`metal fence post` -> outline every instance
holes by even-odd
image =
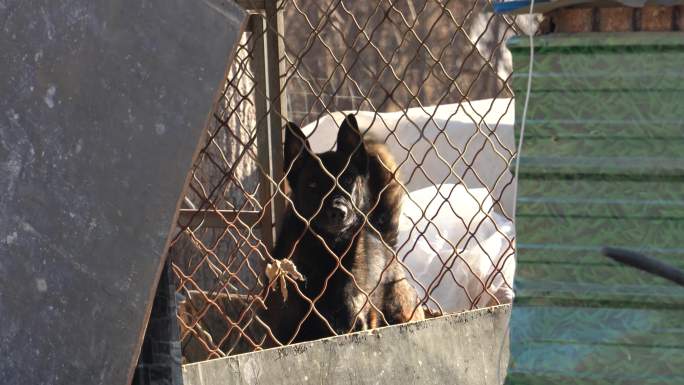
[[[261,220],[262,240],[269,249],[273,247],[275,231],[278,227],[277,221],[284,210],[284,198],[281,183],[283,179],[282,128],[286,121],[287,101],[284,89],[285,83],[284,48],[281,41],[283,33],[283,21],[282,10],[278,8],[281,2],[269,1],[265,5],[265,17],[259,14],[252,14],[250,22],[250,30],[255,37],[253,57],[253,65],[256,87],[255,107],[257,120],[257,143],[258,159],[265,172],[261,174],[260,183],[259,198],[262,204],[263,212]],[[278,183],[277,187],[272,182]]]
[[[283,4],[282,0],[265,1],[267,53],[268,97],[270,105],[269,118],[271,141],[272,179],[278,183],[278,188],[274,197],[272,210],[275,218],[275,229],[279,228],[278,221],[285,209],[285,199],[282,191],[284,179],[283,171],[283,155],[281,148],[283,142],[282,135],[282,129],[287,120],[287,109],[286,78],[287,69],[285,57],[285,49],[283,40],[284,34],[284,25]]]
[[[261,165],[264,172],[260,173],[259,199],[262,209],[260,222],[261,230],[261,239],[270,251],[274,244],[273,227],[274,219],[271,201],[274,191],[270,179],[273,173],[272,158],[273,147],[271,143],[269,111],[270,105],[269,100],[269,76],[267,66],[268,57],[267,53],[265,31],[265,18],[260,14],[251,14],[249,22],[249,28],[254,39],[253,57],[252,61],[255,85],[255,98],[256,128],[257,160]]]

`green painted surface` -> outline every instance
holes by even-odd
[[[535,39],[535,62],[519,181],[518,220],[518,270],[516,274],[516,301],[512,316],[511,339],[512,358],[507,384],[684,384],[684,289],[654,276],[618,264],[600,255],[600,247],[608,245],[634,248],[684,269],[684,33],[654,33],[547,35]],[[516,117],[521,117],[528,69],[528,39],[509,40],[514,62],[513,84],[516,94]]]
[[[533,263],[538,262],[564,264],[599,265],[622,266],[600,255],[598,247],[587,245],[566,245],[550,243],[537,244],[523,243],[519,243],[520,256],[518,260],[524,263],[530,262]],[[638,249],[647,254],[657,258],[665,262],[684,268],[684,248],[675,249],[671,249],[647,247]]]
[[[681,104],[684,99],[684,91],[633,90],[623,91],[610,91],[588,90],[584,92],[549,91],[539,91],[532,88],[528,110],[528,116],[532,123],[540,122],[546,124],[545,117],[553,117],[554,124],[572,122],[579,123],[584,121],[605,124],[615,133],[616,126],[624,125],[631,126],[631,130],[627,127],[627,133],[633,135],[642,133],[641,137],[647,136],[651,131],[650,125],[682,128],[680,124],[684,121],[684,117],[671,114],[681,108]],[[666,137],[675,137],[676,132],[665,132],[661,130],[660,134]],[[522,107],[516,102],[516,116],[521,116]],[[602,131],[602,125],[594,126],[594,130]],[[601,117],[594,114],[601,109]],[[572,135],[572,129],[566,132]],[[647,126],[638,127],[643,124]]]
[[[640,49],[659,52],[684,48],[684,41],[681,32],[669,32],[641,33],[628,32],[624,33],[562,33],[550,34],[534,37],[534,47],[543,49],[547,52],[552,51],[563,51],[569,53],[587,53],[596,54],[604,52],[611,52],[619,49],[622,52],[632,52]],[[514,37],[507,42],[508,47],[516,58],[514,64],[516,71],[528,57],[529,39],[525,37]],[[623,64],[623,60],[615,64]],[[629,59],[639,60],[637,57]]]

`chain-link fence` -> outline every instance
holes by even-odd
[[[510,302],[513,296],[514,237],[511,213],[514,178],[509,170],[514,155],[512,90],[508,86],[511,68],[504,40],[520,31],[514,19],[489,12],[487,0],[370,2],[294,0],[245,3],[254,9],[227,76],[224,91],[207,132],[207,140],[196,161],[179,220],[179,230],[169,252],[177,286],[183,353],[186,363],[438,315]],[[365,145],[359,142],[358,130],[363,134]]]

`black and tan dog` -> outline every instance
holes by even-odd
[[[397,166],[383,144],[362,140],[354,115],[348,115],[339,130],[336,150],[314,155],[300,128],[292,123],[287,124],[284,157],[292,204],[286,211],[273,255],[277,259],[290,259],[305,278],[296,285],[287,283],[288,299],[284,301],[279,290],[268,292],[264,319],[280,343],[299,342],[366,329],[423,319],[423,311],[419,304],[416,292],[408,281],[392,250],[396,245],[402,190],[393,175]]]

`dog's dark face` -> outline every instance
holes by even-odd
[[[293,123],[288,123],[286,128],[284,160],[288,181],[292,190],[292,198],[296,211],[310,221],[312,228],[317,232],[336,237],[344,237],[363,223],[363,213],[367,213],[368,199],[368,156],[356,121],[353,115],[348,115],[340,127],[337,138],[337,150],[313,155],[308,142],[299,127]]]

